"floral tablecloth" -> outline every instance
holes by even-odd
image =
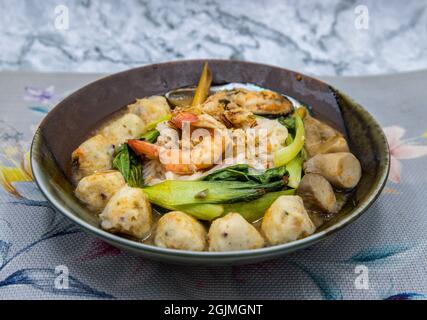
[[[285,299],[427,299],[427,210],[425,205],[427,176],[427,93],[427,71],[393,76],[356,78],[332,78],[326,79],[362,103],[383,125],[391,147],[392,161],[390,178],[383,193],[371,209],[357,221],[334,236],[314,246],[279,259],[251,265],[231,267],[195,267],[166,265],[123,252],[85,233],[53,211],[32,181],[27,150],[36,126],[57,101],[82,85],[101,75],[78,74],[0,73],[0,284],[0,299],[67,299],[71,298],[96,299]],[[66,143],[66,137],[57,137]]]

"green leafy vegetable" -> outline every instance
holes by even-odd
[[[223,169],[220,169],[210,174],[203,178],[203,180],[208,181],[248,181],[250,180],[248,176],[249,168],[250,168],[248,165],[244,164],[238,164],[236,165],[230,166]]]
[[[113,168],[119,170],[123,176],[127,184],[132,187],[143,187],[144,185],[142,164],[139,158],[132,150],[127,144],[123,144],[117,151],[115,156],[113,160]]]
[[[245,164],[239,164],[219,170],[205,177],[203,181],[190,181],[170,180],[149,187],[145,187],[144,191],[148,197],[151,203],[170,210],[179,210],[194,216],[198,219],[210,221],[222,215],[226,212],[237,211],[249,217],[249,219],[262,215],[262,211],[271,204],[273,200],[284,193],[282,192],[273,192],[283,188],[286,184],[287,171],[285,167],[279,167],[267,170],[261,174],[250,174],[250,167]],[[265,195],[273,194],[265,199]],[[222,181],[227,181],[226,185]],[[265,200],[260,201],[261,197]],[[288,189],[285,193],[289,193]]]
[[[274,159],[273,159],[275,166],[282,166],[288,163],[298,155],[304,146],[305,134],[304,126],[303,121],[299,115],[295,113],[293,117],[295,118],[296,130],[295,137],[291,144],[281,149],[277,150],[274,154]]]
[[[207,204],[232,203],[242,201],[250,201],[258,198],[268,192],[280,190],[285,186],[285,179],[264,183],[260,183],[253,181],[242,182],[238,181],[230,181],[225,184],[220,181],[193,181],[169,180],[149,187],[145,187],[144,190],[151,202],[162,207],[169,208],[174,208],[177,206],[193,204]]]
[[[113,168],[119,170],[122,174],[125,179],[129,177],[130,167],[130,158],[129,149],[127,144],[124,144],[117,149],[117,150],[112,164]]]
[[[296,128],[296,122],[294,117],[292,116],[291,116],[283,117],[283,116],[278,118],[279,123],[280,123],[288,129],[289,133],[291,133],[294,135]]]
[[[142,135],[139,140],[143,140],[151,143],[155,143],[157,139],[160,134],[161,133],[157,130],[155,129],[150,131],[149,131]]]
[[[249,175],[250,179],[254,181],[256,181],[262,184],[263,184],[279,180],[283,180],[283,176],[287,175],[287,170],[285,166],[279,166],[281,167],[277,167],[266,170],[264,173],[257,175]]]
[[[289,146],[294,140],[293,136],[290,134],[289,133],[285,141],[286,146]]]
[[[231,166],[216,171],[203,178],[204,181],[252,181],[263,184],[271,182],[276,181],[282,180],[286,173],[286,168],[283,166],[270,169],[261,174],[250,174],[249,171],[250,167],[245,164],[239,164]]]

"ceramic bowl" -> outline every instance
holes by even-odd
[[[387,179],[389,168],[389,150],[384,133],[376,121],[365,109],[345,95],[326,83],[296,72],[272,66],[246,62],[219,60],[207,60],[212,71],[214,84],[222,84],[235,82],[255,84],[293,97],[312,108],[314,116],[337,128],[347,136],[352,151],[362,163],[363,176],[355,192],[353,201],[345,207],[335,218],[324,225],[313,235],[290,243],[253,250],[238,251],[218,253],[181,251],[161,248],[130,240],[102,230],[96,217],[85,208],[75,197],[70,179],[70,155],[102,121],[137,98],[165,93],[173,89],[196,85],[203,64],[206,60],[193,60],[150,65],[115,74],[96,81],[80,89],[63,100],[44,119],[34,137],[31,152],[31,161],[34,177],[40,189],[55,209],[85,230],[113,245],[153,259],[174,263],[215,265],[251,263],[276,257],[307,247],[327,237],[353,222],[364,213],[379,195]]]

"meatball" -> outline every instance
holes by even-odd
[[[73,175],[76,182],[87,176],[99,171],[111,170],[112,166],[112,162],[114,151],[114,145],[101,135],[97,135],[82,143],[72,154],[72,163]]]
[[[326,179],[320,175],[316,174],[305,174],[300,183],[297,191],[297,195],[303,199],[304,205],[308,210],[319,211],[325,213],[333,213],[337,211],[337,201],[332,187]]]
[[[209,243],[209,251],[229,251],[253,249],[264,247],[265,242],[263,238],[256,228],[248,222],[238,213],[230,213],[225,216],[217,219],[213,221],[210,227],[208,235]]]
[[[304,169],[306,173],[316,173],[321,175],[327,179],[333,186],[343,189],[351,189],[356,186],[361,178],[362,172],[361,166],[359,161],[352,153],[344,152],[339,153],[323,154],[319,154],[308,160],[304,165]]]
[[[304,207],[301,197],[297,196],[281,196],[275,200],[275,201],[266,212],[262,221],[261,230],[270,244],[275,245],[290,242],[307,236],[315,232],[315,227]]]
[[[82,202],[87,205],[90,210],[96,212],[102,211],[110,199],[119,189],[125,185],[125,181],[120,171],[109,171],[101,172],[85,177],[79,182],[75,191],[76,197]]]
[[[102,130],[102,134],[110,141],[115,145],[119,145],[126,142],[127,140],[139,138],[144,132],[145,125],[143,121],[137,116],[133,114],[129,113],[124,115],[117,119],[112,121]]]
[[[142,99],[138,99],[135,103],[128,106],[129,111],[134,114],[141,118],[145,126],[153,123],[171,114],[170,107],[165,97],[159,96],[154,96]]]
[[[110,199],[100,216],[102,228],[111,232],[126,234],[141,239],[146,238],[150,234],[152,223],[152,212],[150,202],[141,188],[133,188],[128,186],[124,186]]]
[[[160,247],[183,250],[198,251],[203,251],[206,246],[206,237],[207,235],[204,226],[198,221],[192,217],[180,211],[173,211],[164,215],[159,219],[154,240],[155,245]]]

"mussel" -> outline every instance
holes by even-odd
[[[276,99],[271,99],[270,103],[257,103],[255,96],[253,103],[242,103],[241,105],[247,110],[256,115],[267,117],[276,117],[288,114],[292,112],[295,106],[294,102],[283,95],[279,95],[273,92],[254,85],[235,83],[229,83],[231,84],[210,87],[209,96],[221,91],[227,91],[233,99],[238,97],[239,92],[247,90],[258,92],[263,91],[267,95],[274,95]],[[183,107],[191,105],[193,101],[196,89],[195,87],[187,87],[174,90],[169,92],[165,95],[172,107]],[[235,102],[240,105],[238,98]]]

